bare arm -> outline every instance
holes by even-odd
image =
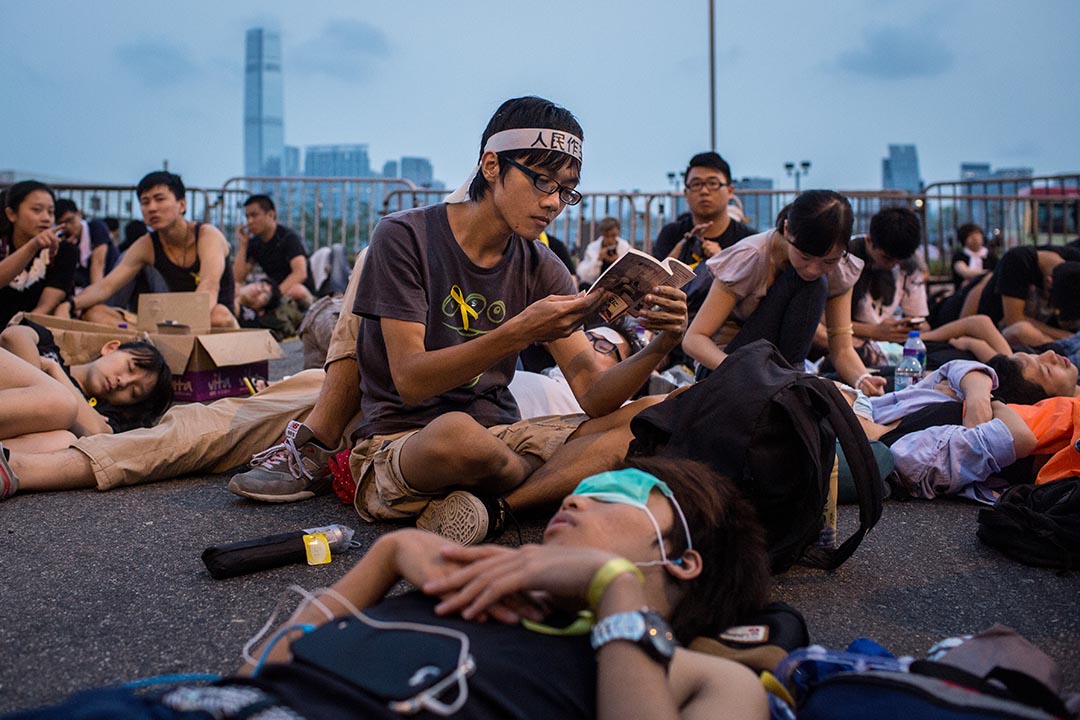
[[[851,325],[851,303],[852,289],[844,293],[827,299],[825,311],[826,327],[840,331],[832,334],[828,339],[830,357],[839,375],[844,382],[863,391],[867,396],[883,395],[886,379],[868,375],[864,364],[855,351],[851,334],[843,330]]]
[[[720,282],[714,281],[703,304],[691,324],[683,340],[683,350],[708,369],[716,369],[728,356],[716,344],[713,338],[727,320],[735,306],[737,298]]]
[[[1005,404],[995,400],[992,404],[994,418],[1002,420],[1013,436],[1016,458],[1020,459],[1030,456],[1038,445],[1038,441],[1035,435],[1017,413],[1011,409]]]
[[[0,334],[0,348],[4,349],[35,367],[41,367],[41,358],[37,346],[38,339],[36,331],[29,327],[21,325],[15,325],[5,328]]]
[[[960,381],[960,389],[964,393],[963,424],[967,427],[972,427],[991,420],[993,416],[991,405],[991,396],[993,381],[987,373],[978,370],[966,373]]]
[[[638,316],[643,327],[656,333],[647,347],[604,371],[597,366],[597,357],[584,333],[577,331],[568,338],[551,341],[549,348],[583,410],[592,417],[599,417],[614,411],[633,395],[647,380],[650,374],[670,351],[677,347],[685,331],[687,312],[684,293],[680,290],[664,286],[655,288],[645,300],[645,309]]]
[[[405,404],[416,404],[471,381],[507,356],[519,352],[532,343],[548,341],[571,335],[596,308],[603,296],[592,297],[581,294],[570,296],[549,296],[532,304],[491,332],[458,345],[429,351],[424,345],[425,327],[421,323],[384,318],[380,320],[390,367],[395,386]]]
[[[247,258],[248,245],[250,236],[246,229],[246,226],[241,225],[237,229],[236,233],[237,243],[237,251],[233,266],[234,281],[238,284],[244,284],[249,273],[251,272],[253,265]]]
[[[861,338],[867,338],[898,343],[903,343],[907,338],[909,330],[915,329],[903,320],[893,317],[886,317],[878,323],[852,322],[855,335]]]
[[[79,437],[98,434],[112,434],[112,429],[104,417],[95,411],[89,404],[79,389],[56,362],[45,357],[39,361],[43,371],[63,386],[78,399],[76,420],[68,429],[74,434]]]
[[[599,718],[767,718],[766,696],[750,670],[678,649],[668,672],[634,643],[617,641],[606,644],[597,651],[597,709]],[[460,612],[464,618],[478,618],[499,600],[526,591],[540,591],[551,597],[561,608],[585,607],[587,585],[612,554],[597,549],[578,547],[547,547],[535,545],[512,549],[489,546],[446,549],[443,556],[462,563],[463,567],[423,586],[424,591],[444,598],[435,611],[443,616]],[[597,620],[617,613],[634,611],[649,605],[649,595],[640,581],[629,573],[617,576],[607,587],[596,610]]]
[[[1052,327],[1035,318],[1027,317],[1024,313],[1025,303],[1024,299],[1002,296],[1003,318],[1002,324],[1007,334],[1010,327],[1016,324],[1026,323],[1027,327],[1026,332],[1030,334],[1035,330],[1036,336],[1032,339],[1041,340],[1037,344],[1043,344],[1066,338],[1072,335],[1070,332]]]
[[[6,286],[25,269],[26,265],[43,249],[48,249],[50,253],[50,258],[55,257],[60,240],[55,234],[54,229],[50,228],[33,237],[21,247],[13,251],[6,257],[0,260],[0,287]]]
[[[104,302],[120,289],[135,279],[141,270],[153,262],[152,245],[148,235],[143,235],[128,250],[114,269],[99,281],[91,284],[75,297],[72,303],[74,309],[80,311]]]
[[[200,232],[197,241],[197,249],[200,264],[199,279],[196,292],[209,292],[212,302],[216,304],[225,267],[225,260],[229,251],[228,244],[223,235],[216,227],[205,224],[200,227]]]
[[[90,257],[89,272],[89,277],[91,284],[101,281],[105,274],[105,265],[109,248],[108,244],[102,244],[93,249]]]
[[[281,283],[279,287],[281,293],[284,294],[297,285],[305,282],[308,275],[306,258],[302,255],[297,255],[290,260],[290,273]]]

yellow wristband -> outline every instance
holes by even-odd
[[[846,334],[850,335],[854,335],[854,330],[852,325],[849,325],[841,327],[827,327],[827,336],[832,337]]]
[[[638,567],[624,558],[613,558],[605,563],[595,574],[589,583],[586,594],[588,605],[594,612],[598,612],[600,603],[607,589],[617,576],[626,573],[633,573],[644,586],[644,575]]]

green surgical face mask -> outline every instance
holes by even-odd
[[[601,502],[622,503],[641,509],[647,514],[655,529],[662,559],[657,561],[634,563],[640,566],[663,564],[679,564],[681,560],[669,561],[666,555],[662,534],[659,525],[647,504],[650,493],[655,489],[668,498],[685,531],[687,550],[693,549],[687,521],[679,504],[668,485],[655,476],[635,468],[628,468],[616,471],[611,471],[591,476],[581,481],[572,494],[590,498]]]

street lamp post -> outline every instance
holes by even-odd
[[[784,166],[788,176],[794,176],[796,192],[799,192],[801,188],[800,180],[802,176],[808,174],[811,164],[807,159],[797,164],[793,162],[785,162]]]

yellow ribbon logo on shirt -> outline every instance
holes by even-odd
[[[459,286],[453,285],[450,292],[450,296],[458,305],[462,317],[463,329],[469,331],[469,315],[475,320],[478,316],[477,311],[466,303],[461,290]]]

